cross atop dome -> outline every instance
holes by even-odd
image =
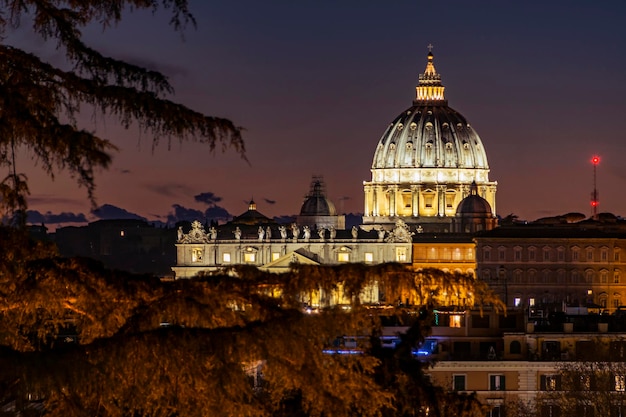
[[[441,82],[441,76],[437,72],[434,65],[434,56],[432,53],[433,44],[428,45],[429,52],[427,56],[427,64],[424,73],[419,75],[419,82],[416,88],[416,97],[415,102],[428,101],[432,102],[433,101],[445,103],[444,91],[445,89]]]

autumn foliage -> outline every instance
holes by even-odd
[[[287,274],[271,274],[252,268],[238,268],[216,275],[169,282],[107,270],[90,260],[58,258],[51,246],[31,241],[19,233],[3,228],[0,267],[0,342],[3,352],[0,358],[0,403],[17,400],[17,408],[39,404],[49,415],[78,416],[93,415],[106,416],[237,415],[376,416],[417,415],[428,408],[431,416],[439,415],[434,411],[454,407],[454,415],[472,415],[478,405],[473,397],[462,397],[431,386],[422,376],[423,364],[413,359],[410,350],[426,334],[429,310],[451,294],[462,294],[460,308],[469,307],[467,294],[496,303],[487,289],[470,277],[431,270],[416,272],[395,263],[370,267],[358,264],[324,267],[296,266]],[[379,347],[380,313],[413,318],[404,340],[395,351]],[[350,303],[342,306],[322,305],[312,315],[302,306],[302,294],[323,289],[331,291],[341,287]],[[360,353],[351,355],[328,354],[324,351],[343,335],[359,336]],[[374,281],[379,285],[389,303],[373,306],[360,303],[358,293]]]

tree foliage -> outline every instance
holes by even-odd
[[[232,148],[243,155],[244,147],[240,129],[229,120],[205,115],[170,100],[173,88],[163,74],[104,55],[83,42],[82,32],[88,25],[101,25],[105,30],[119,22],[124,12],[140,9],[156,10],[162,6],[173,13],[170,22],[175,29],[183,29],[186,25],[195,23],[185,0],[0,0],[0,76],[0,165],[9,168],[9,175],[0,187],[4,209],[24,210],[26,205],[24,195],[28,193],[26,183],[15,167],[15,148],[27,148],[44,171],[52,177],[60,170],[67,170],[86,191],[93,203],[95,186],[94,169],[108,167],[116,147],[111,141],[81,127],[78,117],[90,110],[97,117],[116,116],[126,129],[136,122],[142,131],[151,134],[155,146],[162,138],[207,143],[209,150]],[[67,61],[59,66],[45,61],[41,57],[6,43],[7,35],[17,28],[29,24],[33,32],[46,40],[54,40]]]
[[[596,352],[597,361],[583,361],[563,362],[558,367],[558,377],[560,383],[557,390],[545,392],[539,399],[536,408],[540,410],[543,404],[551,404],[560,410],[561,415],[620,416],[626,414],[626,364],[621,360],[607,360]]]
[[[397,264],[375,266],[297,267],[291,273],[274,274],[243,267],[224,274],[168,282],[106,270],[92,260],[59,258],[51,247],[31,241],[8,228],[0,228],[0,350],[0,404],[17,400],[16,407],[32,404],[24,400],[38,398],[48,415],[149,416],[187,415],[243,416],[412,416],[429,409],[429,416],[478,416],[479,405],[474,397],[457,395],[432,386],[423,375],[424,364],[412,358],[411,349],[427,334],[429,306],[436,305],[433,295],[447,288],[456,288],[459,277],[436,270],[416,272]],[[396,350],[384,349],[380,344],[380,309],[361,304],[356,294],[375,280],[386,290],[390,301],[385,314],[413,313],[408,332]],[[318,288],[343,288],[350,303],[343,306],[326,305],[315,314],[308,314],[301,306],[302,293]],[[360,353],[352,355],[327,354],[339,336],[359,336]],[[394,302],[401,295],[420,302],[411,306]],[[467,279],[465,291],[480,292],[477,282]],[[419,297],[424,280],[429,282],[428,296]],[[77,343],[65,342],[71,336]]]

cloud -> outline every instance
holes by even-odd
[[[228,211],[222,207],[216,206],[208,208],[205,212],[205,218],[218,221],[222,220],[223,221],[227,221],[232,217]]]
[[[172,207],[174,211],[168,214],[167,219],[168,224],[174,224],[180,221],[193,221],[195,220],[204,221],[205,217],[204,213],[200,210],[192,209],[181,206],[175,203]]]
[[[276,202],[276,200],[273,200],[265,198],[263,200],[267,203],[271,205],[275,204]]]
[[[212,192],[204,192],[194,196],[195,201],[198,202],[204,203],[210,206],[214,206],[223,199]]]
[[[41,213],[35,210],[27,210],[27,223],[32,224],[51,224],[74,223],[87,223],[88,221],[83,213],[78,213],[64,212],[56,214],[50,213],[52,212]]]
[[[114,219],[131,219],[142,220],[146,221],[147,219],[134,213],[129,212],[126,210],[109,204],[105,204],[92,211],[93,215],[100,219],[105,219],[109,220]]]

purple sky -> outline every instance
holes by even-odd
[[[110,170],[97,175],[97,204],[109,204],[150,219],[165,220],[175,206],[203,211],[210,206],[222,207],[235,216],[246,210],[249,198],[254,198],[260,211],[269,216],[298,213],[312,175],[324,175],[330,197],[342,212],[363,211],[363,181],[371,179],[370,168],[376,144],[389,122],[411,105],[418,77],[426,65],[427,44],[434,44],[435,65],[443,80],[449,105],[467,118],[483,140],[491,169],[490,179],[498,181],[497,212],[504,216],[512,212],[527,220],[574,211],[590,214],[589,198],[593,186],[591,156],[597,153],[602,159],[597,171],[601,210],[626,216],[626,127],[626,5],[622,0],[597,2],[571,0],[510,2],[490,1],[410,1],[376,2],[215,0],[190,2],[198,24],[197,29],[189,28],[182,35],[167,26],[168,13],[129,13],[119,26],[103,33],[98,27],[85,32],[89,43],[107,54],[162,71],[170,77],[178,101],[207,114],[226,117],[245,128],[248,164],[233,152],[211,155],[207,148],[194,144],[162,144],[152,152],[151,138],[120,129],[113,120],[84,125],[109,138],[120,148]],[[85,191],[64,175],[58,175],[53,183],[37,170],[24,168],[31,182],[30,208],[42,212],[91,215]],[[9,40],[54,61],[59,55],[43,46],[25,31]],[[33,165],[27,155],[21,166]],[[214,196],[195,200],[195,195]]]

